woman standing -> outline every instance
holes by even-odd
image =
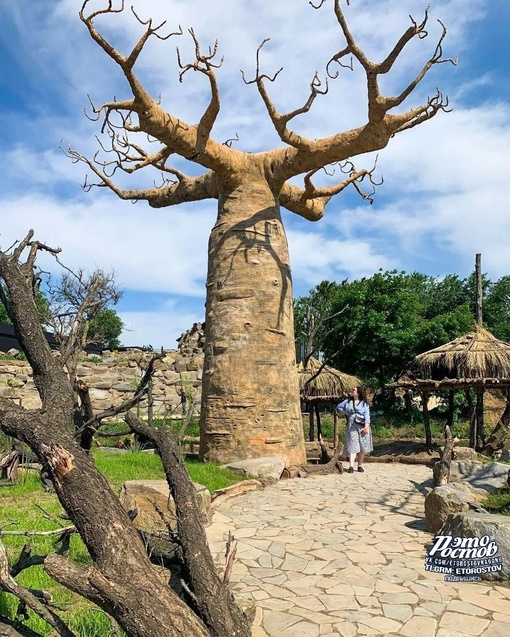
[[[344,440],[344,452],[349,458],[349,466],[348,473],[354,473],[354,463],[357,455],[358,472],[364,472],[363,463],[365,454],[373,450],[370,422],[370,411],[365,392],[362,387],[355,387],[352,391],[351,398],[345,400],[337,406],[337,411],[341,412],[346,416],[347,422],[347,428]]]

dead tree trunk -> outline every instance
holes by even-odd
[[[433,468],[433,478],[434,486],[441,486],[446,484],[449,482],[451,461],[453,456],[453,451],[454,443],[450,427],[447,423],[445,426],[445,443],[440,461],[436,462]]]
[[[33,371],[34,382],[42,401],[42,409],[29,411],[0,396],[0,427],[3,432],[28,444],[48,471],[58,497],[84,542],[92,559],[92,565],[76,564],[62,555],[50,554],[44,561],[45,570],[62,584],[96,604],[117,621],[129,637],[186,637],[190,635],[226,637],[236,634],[247,637],[251,634],[248,622],[232,607],[228,592],[209,588],[210,581],[214,579],[212,560],[204,560],[208,552],[204,534],[199,533],[195,525],[189,530],[193,551],[187,548],[187,530],[193,499],[179,497],[179,488],[171,484],[176,496],[177,517],[183,521],[183,559],[189,573],[194,573],[194,560],[203,565],[203,574],[195,573],[189,590],[197,610],[180,599],[156,573],[146,554],[145,548],[135,528],[102,474],[95,467],[90,456],[79,444],[72,426],[74,405],[73,386],[58,357],[52,355],[41,328],[33,294],[32,277],[35,258],[40,245],[31,241],[31,234],[9,255],[0,252],[0,279],[5,280],[13,309],[13,320],[16,333]],[[21,266],[18,261],[25,247],[29,249],[29,258]],[[162,448],[162,458],[165,463],[174,461]],[[201,611],[217,604],[216,613]],[[167,476],[173,476],[172,471],[167,466]],[[213,601],[205,599],[214,594]]]
[[[302,478],[311,475],[324,475],[334,473],[343,473],[343,465],[339,459],[340,455],[340,448],[336,446],[332,458],[330,455],[321,437],[319,441],[321,452],[320,464],[316,465],[292,466],[284,469],[281,478],[294,478],[298,477]]]

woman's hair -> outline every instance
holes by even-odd
[[[358,394],[359,400],[364,402],[367,404],[368,404],[365,388],[361,386],[356,386],[355,389],[356,389]]]

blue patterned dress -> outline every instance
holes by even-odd
[[[355,422],[356,415],[363,416],[366,424],[370,425],[370,411],[368,404],[361,400],[356,405],[352,399],[346,399],[336,407],[337,411],[341,412],[346,416],[347,422],[347,427],[344,439],[344,454],[347,455],[354,453],[370,453],[373,449],[371,430],[370,426],[368,433],[362,434],[361,429],[365,426]]]

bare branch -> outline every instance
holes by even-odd
[[[76,432],[75,437],[77,438],[82,434],[84,430],[88,428],[93,429],[95,433],[98,429],[94,424],[99,423],[106,418],[112,417],[121,413],[125,413],[144,399],[147,393],[149,384],[155,372],[155,363],[163,358],[165,354],[155,354],[151,359],[137,387],[134,392],[133,396],[116,407],[112,407],[100,413],[95,415],[91,418]]]
[[[34,594],[25,589],[16,582],[10,573],[7,557],[3,543],[0,540],[0,583],[5,590],[14,595],[24,604],[31,609],[49,624],[63,637],[75,637],[75,635],[61,619],[44,605]]]
[[[456,60],[443,58],[443,44],[446,33],[446,27],[439,21],[442,31],[433,53],[419,73],[398,96],[390,97],[383,96],[379,89],[378,76],[389,72],[407,44],[414,38],[424,39],[429,35],[426,29],[428,18],[428,7],[420,24],[411,17],[411,25],[400,38],[382,62],[378,63],[370,61],[356,42],[347,24],[340,0],[334,0],[334,13],[347,44],[330,59],[326,67],[327,76],[333,78],[339,74],[333,72],[331,67],[335,63],[348,68],[352,68],[352,59],[356,60],[364,70],[367,82],[368,116],[367,124],[358,128],[325,138],[312,140],[301,137],[299,139],[281,138],[295,149],[280,149],[272,153],[280,155],[274,162],[276,174],[285,180],[302,173],[313,171],[327,164],[345,160],[364,153],[384,148],[395,133],[414,127],[433,117],[440,111],[448,112],[448,99],[443,97],[439,91],[423,105],[402,114],[396,115],[389,114],[390,110],[402,104],[409,96],[433,66],[446,62],[456,64]],[[265,94],[264,98],[272,119],[281,127],[281,116],[275,113],[274,108]],[[303,210],[301,206],[299,213],[308,218],[316,218],[318,213],[316,208],[312,213],[309,209]],[[317,9],[323,7],[324,1],[311,5]],[[373,195],[369,194],[365,197],[370,201]]]
[[[84,162],[99,179],[99,183],[86,183],[82,187],[87,191],[94,187],[105,187],[110,189],[121,199],[134,202],[144,200],[148,202],[151,207],[158,208],[179,204],[188,201],[196,201],[218,197],[217,178],[213,172],[208,172],[196,177],[190,177],[173,168],[166,167],[162,169],[177,177],[177,181],[163,187],[157,187],[146,189],[127,190],[119,187],[91,160],[70,148],[65,153],[74,160]]]
[[[197,607],[196,611],[207,627],[222,626],[223,634],[247,634],[246,620],[242,612],[235,603],[229,589],[221,580],[216,572],[211,554],[208,548],[205,531],[198,510],[195,491],[185,467],[180,457],[179,450],[172,431],[167,427],[157,428],[148,426],[128,411],[125,420],[134,432],[145,436],[154,443],[160,454],[169,486],[176,508],[177,531],[180,539],[184,565],[188,571],[185,578],[187,586]],[[221,607],[224,614],[217,613]]]
[[[154,28],[152,25],[152,18],[145,21],[141,20],[135,11],[133,7],[131,7],[131,11],[136,18],[142,25],[147,26],[147,29],[133,49],[130,55],[126,59],[126,64],[127,68],[132,69],[147,40],[152,36],[154,36],[158,39],[162,40],[166,40],[173,36],[181,35],[183,34],[182,29],[180,26],[177,32],[170,33],[163,37],[158,31],[166,24],[166,20]]]
[[[331,197],[314,198],[312,199],[308,198],[304,190],[286,182],[281,189],[279,196],[280,203],[289,210],[310,221],[318,221],[323,217],[325,208]]]
[[[65,532],[72,531],[76,531],[75,527],[72,525],[60,528],[46,531],[0,531],[0,538],[4,536],[17,536],[32,537],[37,536],[46,537],[58,535],[61,535]]]
[[[206,145],[220,109],[220,104],[219,91],[215,74],[212,68],[220,68],[223,63],[223,56],[218,63],[212,62],[217,55],[218,41],[216,40],[212,48],[209,46],[209,54],[204,54],[201,52],[200,45],[193,29],[188,29],[195,45],[195,62],[183,65],[181,61],[179,49],[177,49],[178,61],[181,71],[179,75],[179,79],[182,83],[184,74],[189,70],[202,73],[208,77],[211,90],[211,100],[197,127],[196,154],[198,155],[204,151]]]
[[[369,122],[375,121],[382,118],[387,111],[399,105],[409,96],[433,65],[445,62],[457,63],[451,59],[446,60],[442,59],[442,44],[447,32],[443,23],[438,21],[442,28],[442,32],[433,54],[416,77],[398,97],[383,97],[380,93],[377,79],[380,74],[388,73],[391,69],[406,45],[415,37],[422,39],[426,38],[428,34],[426,27],[428,20],[428,5],[423,20],[419,25],[411,16],[412,24],[400,38],[386,58],[380,63],[371,62],[357,45],[349,29],[343,12],[340,5],[340,0],[335,0],[335,13],[347,43],[346,47],[332,58],[328,64],[328,68],[333,61],[340,64],[344,56],[351,54],[355,57],[364,69],[367,77],[369,112]]]
[[[270,39],[266,38],[257,49],[256,58],[256,74],[253,80],[246,80],[244,71],[241,71],[243,79],[246,84],[256,84],[259,92],[263,100],[270,118],[281,140],[288,144],[297,148],[303,147],[308,142],[294,132],[287,128],[288,122],[297,116],[308,112],[311,108],[315,99],[319,95],[325,95],[328,91],[328,82],[326,77],[325,85],[322,89],[322,83],[317,72],[314,75],[310,84],[310,94],[307,100],[303,106],[286,114],[282,114],[278,113],[267,91],[264,82],[264,78],[273,83],[283,69],[283,67],[278,70],[272,77],[260,72],[260,52],[263,47]]]
[[[0,615],[0,637],[43,637],[43,635],[33,630],[18,620],[12,620],[4,615]]]

